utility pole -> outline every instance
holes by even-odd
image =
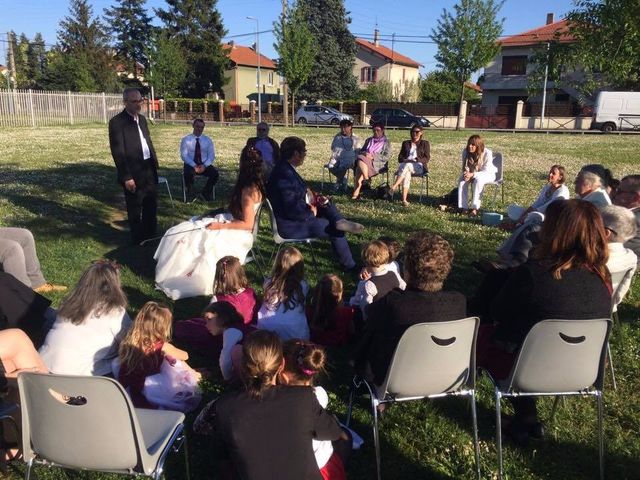
[[[283,90],[284,106],[283,104],[284,122],[286,128],[289,124],[289,114],[287,106],[288,104],[288,90],[287,79],[283,77]],[[288,0],[282,0],[282,31],[284,31],[285,22],[285,18],[287,13],[288,7]]]
[[[13,49],[13,43],[15,38],[13,32],[7,32],[8,46],[8,60],[10,72],[9,74],[9,78],[12,84],[14,90],[17,88],[16,72],[15,59]]]

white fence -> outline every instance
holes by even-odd
[[[123,107],[121,94],[62,92],[27,90],[14,90],[0,89],[0,127],[7,126],[39,126],[62,125],[103,122],[107,123],[110,118],[121,111]]]

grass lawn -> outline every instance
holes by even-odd
[[[90,126],[4,129],[0,134],[0,225],[26,227],[34,233],[45,276],[50,281],[72,286],[94,258],[113,258],[123,265],[123,281],[133,315],[146,300],[168,301],[163,294],[154,289],[154,247],[128,247],[128,232],[123,231],[124,198],[115,178],[115,168],[109,152],[106,124]],[[474,478],[470,409],[465,401],[453,399],[430,402],[415,402],[389,407],[381,423],[382,467],[385,479]],[[505,158],[505,205],[492,201],[494,187],[487,187],[485,209],[503,212],[507,203],[531,204],[544,182],[550,165],[558,163],[566,167],[570,183],[583,163],[604,163],[618,178],[639,171],[636,157],[640,141],[638,136],[501,133],[487,132],[486,145]],[[456,251],[453,270],[446,286],[471,296],[481,277],[469,264],[477,258],[491,255],[505,234],[495,228],[482,227],[480,222],[420,204],[416,195],[408,209],[391,202],[367,200],[355,203],[345,194],[333,198],[346,217],[362,222],[367,228],[361,238],[349,237],[355,256],[361,243],[384,235],[393,235],[401,241],[414,229],[432,229],[448,239]],[[613,392],[608,376],[605,395],[606,475],[614,479],[640,479],[640,407],[639,328],[640,285],[637,280],[619,311],[621,320],[612,333],[612,347],[619,389]],[[505,451],[505,472],[512,479],[598,478],[595,402],[570,397],[559,410],[553,425],[547,425],[547,438],[521,450],[507,444]],[[460,152],[471,133],[426,129],[424,136],[432,144],[430,203],[454,187],[460,168]],[[239,151],[254,131],[251,127],[208,127],[205,132],[214,139],[221,179],[216,190],[215,207],[224,206],[234,180]],[[308,157],[300,172],[319,191],[322,165],[327,161],[334,129],[276,128],[271,132],[278,142],[288,135],[299,135],[307,141]],[[159,125],[152,127],[152,136],[161,164],[160,174],[168,177],[175,200],[180,196],[181,163],[178,152],[180,138],[191,131],[188,126]],[[497,477],[494,439],[494,409],[492,390],[484,379],[479,385],[478,404],[483,479]],[[355,411],[354,427],[365,439],[365,447],[354,455],[348,467],[349,478],[374,478],[375,464],[367,401],[361,399]],[[341,418],[345,415],[349,375],[345,351],[331,352],[331,367],[324,385],[331,394],[331,409]],[[165,191],[160,190],[159,225],[163,230],[208,208],[201,203],[171,205]],[[206,438],[191,438],[192,478],[215,478]],[[307,278],[312,286],[323,273],[339,271],[326,242],[315,246],[319,266],[307,268]],[[198,315],[209,299],[201,297],[174,302],[175,319]],[[258,248],[269,254],[272,246],[265,215]],[[168,464],[167,478],[182,478],[183,469],[180,455]],[[396,153],[409,132],[393,130],[389,135]],[[261,276],[254,263],[246,267],[255,288],[261,287]],[[58,469],[36,469],[39,478],[65,478]],[[542,420],[549,415],[552,399],[539,401]],[[18,478],[24,470],[21,465],[10,467],[10,478]],[[353,290],[353,280],[345,277],[345,296]],[[208,397],[220,387],[208,384]],[[63,296],[56,294],[52,298],[56,307]],[[91,474],[90,478],[106,478],[110,476]],[[356,131],[363,138],[369,130]],[[414,180],[414,194],[420,185]],[[391,171],[398,165],[394,157]]]

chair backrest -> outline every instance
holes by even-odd
[[[252,230],[253,244],[255,245],[258,239],[258,235],[260,223],[261,214],[264,203],[261,203],[257,210],[255,214],[253,227]]]
[[[495,183],[501,183],[504,181],[503,170],[503,158],[502,153],[496,151],[493,155],[493,163],[497,170]]]
[[[451,392],[465,388],[473,388],[475,384],[475,347],[479,320],[476,316],[454,321],[421,323],[409,327],[402,336],[396,348],[382,390],[399,400],[403,398],[417,398]]]
[[[268,198],[265,197],[265,203],[269,211],[271,228],[274,241],[276,244],[280,244],[284,242],[284,239],[279,235],[277,225],[277,221],[271,204]]]
[[[615,303],[617,297],[619,297],[619,289],[625,284],[624,280],[628,277],[633,275],[636,269],[635,267],[631,267],[628,269],[611,273],[611,279],[613,292],[612,299]],[[620,296],[618,302],[622,301],[624,297]],[[615,309],[618,305],[616,304],[611,306]],[[627,289],[631,284],[626,284]],[[626,295],[626,292],[623,293]]]
[[[535,324],[526,336],[507,382],[507,390],[511,392],[548,393],[579,391],[587,389],[593,386],[600,390],[602,386],[606,346],[611,323],[611,319],[573,320],[564,320],[548,319]]]
[[[37,457],[67,468],[117,471],[121,470],[142,471],[140,449],[145,447],[134,409],[123,387],[113,379],[103,377],[73,376],[29,373],[25,372],[18,375],[18,381],[22,413],[23,454],[26,463]],[[69,397],[73,397],[77,404],[68,403]]]

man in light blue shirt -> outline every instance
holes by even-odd
[[[219,176],[218,170],[213,165],[215,154],[215,150],[214,145],[211,139],[203,134],[205,126],[204,120],[198,118],[193,121],[193,133],[186,136],[181,140],[180,151],[181,157],[184,163],[183,175],[187,194],[191,195],[194,182],[194,175],[203,175],[207,177],[207,182],[200,195],[207,201],[213,200],[213,189],[218,180]]]

